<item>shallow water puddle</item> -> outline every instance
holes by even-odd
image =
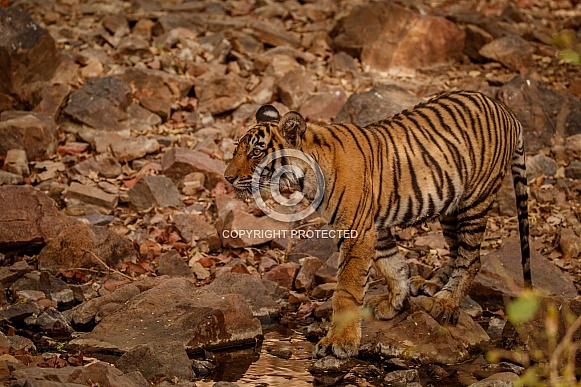
[[[313,344],[306,340],[302,334],[294,330],[282,328],[272,332],[265,333],[263,342],[255,347],[213,352],[207,359],[217,366],[211,375],[201,380],[196,380],[196,385],[200,387],[209,387],[218,381],[227,381],[236,383],[242,386],[313,386],[313,377],[308,371],[309,366],[313,363],[312,356]]]

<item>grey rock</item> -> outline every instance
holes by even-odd
[[[542,154],[538,154],[534,156],[527,158],[526,162],[526,166],[527,178],[529,181],[535,179],[543,174],[550,177],[555,175],[557,171],[558,165],[556,161],[551,158],[546,156]]]
[[[132,283],[118,287],[111,293],[101,297],[93,298],[86,302],[85,302],[74,308],[72,315],[72,319],[74,323],[83,325],[92,322],[98,314],[103,315],[102,311],[106,306],[109,311],[115,309],[119,309],[124,304],[134,297],[140,294],[140,289]],[[116,308],[111,308],[111,305],[116,305]]]
[[[131,205],[139,211],[147,209],[154,206],[161,207],[182,207],[183,205],[181,201],[179,192],[170,178],[162,175],[145,176],[141,179],[128,191],[129,201]]]
[[[26,274],[33,270],[32,269],[25,260],[20,261],[16,261],[13,265],[9,266],[0,267],[0,283],[7,287],[11,286],[14,282]]]
[[[123,121],[128,119],[127,109],[129,108],[133,97],[131,87],[121,79],[113,77],[105,77],[101,78],[92,78],[88,79],[82,88],[72,93],[66,106],[63,111],[67,116],[76,121],[87,125],[93,128],[105,130],[119,130],[124,128]]]
[[[8,172],[1,170],[0,171],[0,186],[3,185],[18,185],[23,184],[24,180],[22,176],[21,175]]]
[[[72,328],[69,323],[58,310],[52,307],[49,307],[37,317],[36,323],[42,332],[53,338],[61,339],[65,339],[70,337],[74,330]]]
[[[397,86],[390,85],[378,86],[367,92],[361,93],[355,93],[351,95],[333,122],[338,123],[351,123],[364,126],[377,121],[388,118],[403,110],[414,106],[423,101],[423,100]]]
[[[565,168],[565,176],[572,179],[581,179],[581,163],[580,161],[574,160]]]
[[[493,308],[503,305],[503,299],[508,296],[513,298],[518,297],[523,286],[520,244],[516,242],[508,242],[498,250],[492,252],[481,258],[482,266],[471,287],[469,295],[484,308],[489,307]],[[577,291],[571,278],[552,263],[545,257],[531,249],[531,267],[533,287],[539,289],[550,295],[571,299],[577,296]]]
[[[320,267],[323,263],[319,258],[315,257],[308,257],[304,258],[298,273],[295,279],[294,286],[295,289],[300,292],[311,291],[316,285],[315,273]]]
[[[498,98],[507,105],[524,126],[524,139],[528,152],[537,152],[544,147],[553,146],[568,137],[581,133],[581,101],[573,95],[563,94],[544,88],[538,80],[524,78],[517,76],[508,83],[501,87],[498,93]]]
[[[199,97],[200,110],[214,114],[218,114],[233,110],[246,102],[246,98],[245,83],[241,77],[232,72],[225,75],[209,71],[196,79],[195,85],[196,95]]]
[[[23,176],[27,176],[31,174],[28,165],[28,159],[25,150],[21,149],[9,149],[6,153],[6,157],[4,163],[8,172]]]
[[[118,199],[118,195],[108,193],[95,186],[84,185],[76,182],[73,182],[67,191],[65,198],[69,201],[68,206],[71,208],[77,208],[77,214],[85,211],[89,213],[94,212],[105,214],[110,214],[113,209],[117,206]]]
[[[0,317],[1,317],[13,323],[21,321],[30,316],[36,316],[41,312],[37,304],[33,302],[28,302],[23,304],[15,304],[11,305],[5,310],[0,311]]]
[[[393,371],[387,374],[383,380],[384,385],[388,386],[399,387],[407,387],[411,383],[418,382],[420,381],[418,369],[409,369],[407,370],[401,370]]]
[[[121,165],[117,159],[108,154],[104,153],[105,154],[99,154],[89,159],[76,164],[73,168],[76,172],[85,176],[88,176],[91,171],[97,172],[100,175],[107,178],[115,178],[121,174]]]
[[[230,211],[224,218],[217,219],[216,228],[221,239],[223,247],[232,248],[237,248],[253,246],[265,243],[273,240],[278,236],[288,232],[289,228],[289,224],[275,220],[266,216],[260,217],[256,217],[252,215],[238,210]]]

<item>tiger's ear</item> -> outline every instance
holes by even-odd
[[[283,137],[288,143],[291,147],[295,148],[299,148],[301,140],[307,128],[307,124],[304,118],[297,112],[291,111],[284,115],[280,121],[279,126],[281,133]]]
[[[280,115],[278,111],[274,106],[270,105],[265,105],[261,107],[257,110],[256,117],[256,121],[259,122],[276,121],[280,120]]]

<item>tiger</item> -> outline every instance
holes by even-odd
[[[314,346],[314,357],[334,356],[341,359],[357,356],[361,335],[361,317],[367,281],[373,264],[385,279],[388,292],[365,301],[377,319],[389,320],[409,306],[410,297],[416,296],[420,306],[442,325],[458,323],[460,305],[480,267],[480,247],[496,194],[510,165],[514,183],[521,250],[524,285],[529,289],[532,285],[530,262],[527,183],[522,125],[512,112],[502,103],[475,91],[451,91],[435,97],[383,120],[364,126],[349,124],[320,125],[309,123],[299,113],[292,111],[281,117],[277,109],[271,105],[263,105],[256,113],[255,122],[238,141],[224,175],[239,198],[250,198],[253,173],[263,158],[276,151],[287,149],[300,150],[316,161],[324,177],[324,195],[316,210],[335,230],[356,230],[357,238],[340,237],[336,241],[340,252],[336,289],[332,298],[332,316],[328,334]],[[410,275],[408,265],[398,249],[392,230],[393,226],[408,227],[436,219],[440,221],[443,234],[449,249],[449,261],[428,279]],[[312,171],[304,170],[304,176],[296,182],[307,199],[312,199],[314,179]],[[278,163],[293,163],[284,159]]]

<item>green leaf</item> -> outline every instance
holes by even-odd
[[[557,57],[564,60],[565,62],[570,63],[575,65],[579,65],[581,62],[581,55],[576,51],[572,49],[563,49],[565,50],[558,51],[556,54]]]
[[[575,31],[566,29],[560,32],[553,38],[553,42],[558,48],[563,49],[571,49],[575,44],[577,39]]]
[[[531,320],[535,315],[538,309],[539,305],[539,300],[537,296],[531,293],[525,293],[524,295],[512,301],[507,307],[507,316],[509,321],[513,324],[520,324]]]

